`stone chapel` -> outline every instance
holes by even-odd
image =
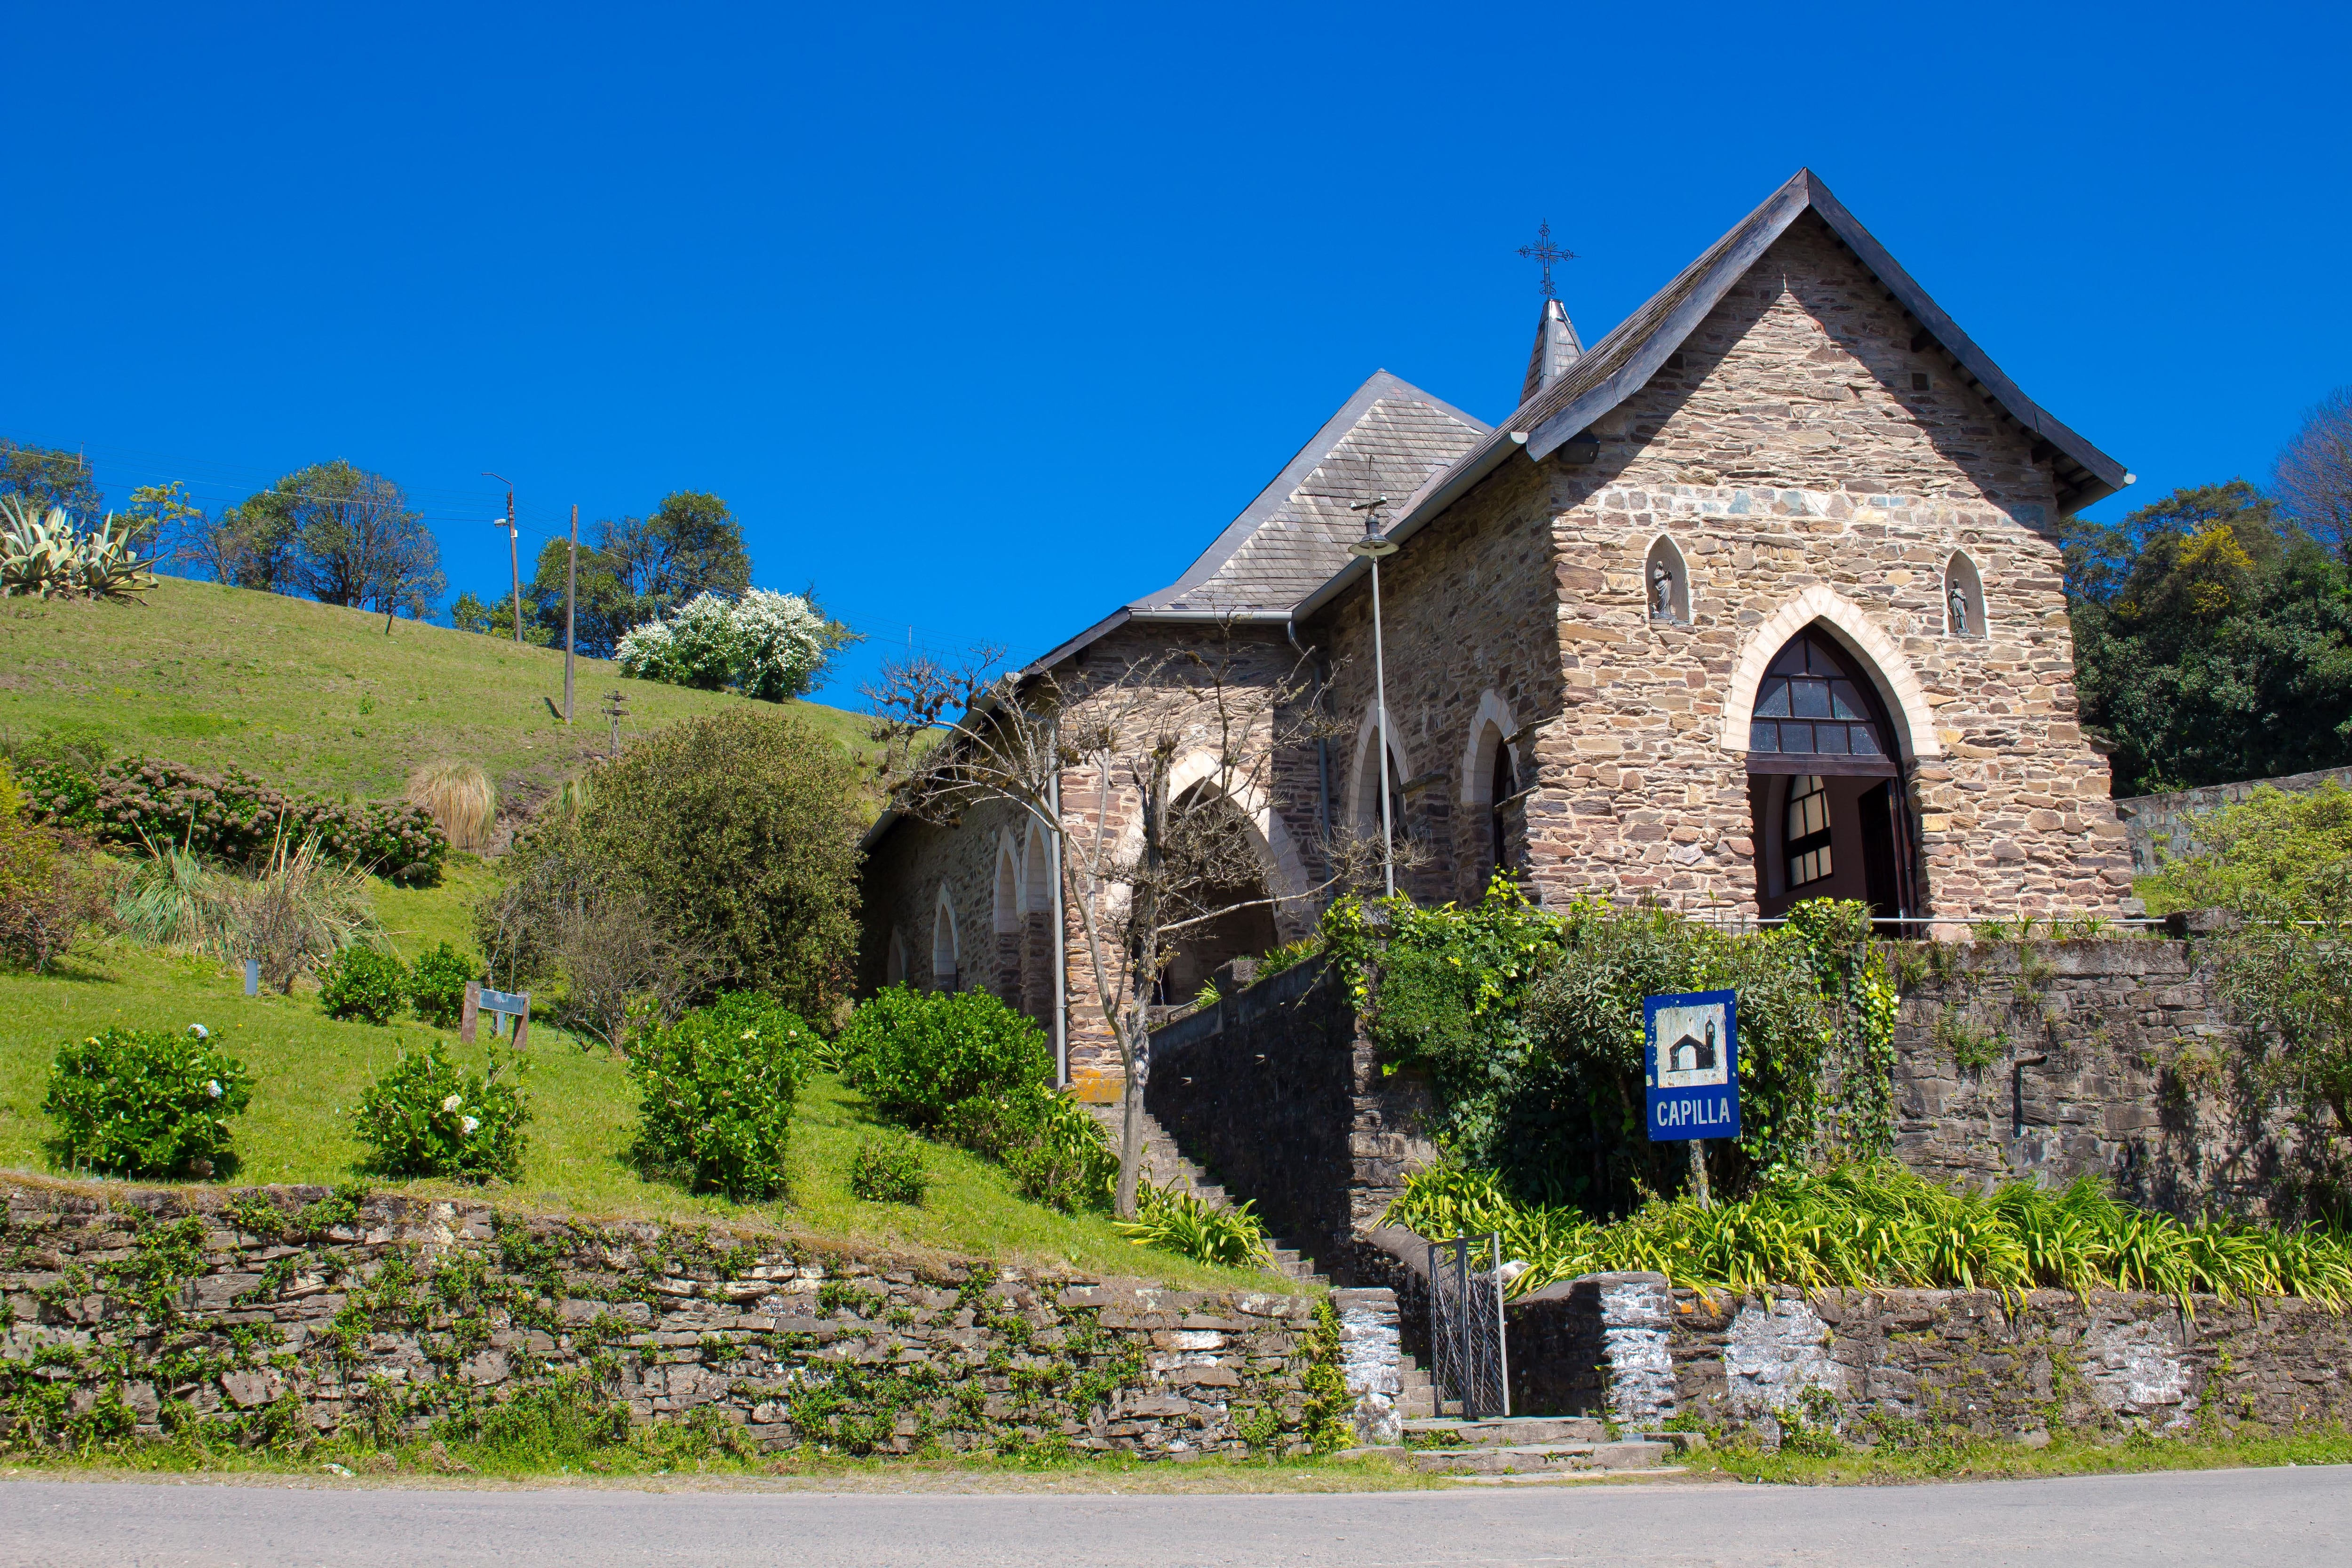
[[[1384,765],[1397,824],[1426,854],[1400,887],[1420,902],[1475,899],[1498,866],[1553,907],[1584,894],[1729,917],[1770,917],[1810,897],[1865,900],[1883,919],[1916,922],[2120,913],[2132,871],[2104,759],[2079,729],[2056,521],[2132,482],[2120,465],[2033,402],[1960,330],[1810,171],[1801,171],[1589,350],[1558,300],[1545,300],[1517,408],[1496,427],[1383,371],[1369,378],[1175,583],[1128,603],[1029,667],[1059,672],[1215,636],[1254,639],[1270,674],[1310,662],[1323,705],[1353,731],[1281,759],[1263,796],[1239,800],[1273,903],[1209,928],[1179,955],[1165,989],[1188,996],[1218,963],[1307,932],[1327,900],[1318,852],[1336,822],[1374,828]],[[887,812],[867,837],[861,983],[989,989],[1048,1026],[1082,1089],[1118,1071],[1074,946],[1054,942],[1052,847],[1040,833],[975,810],[950,829]],[[1349,552],[1380,496],[1379,526],[1399,547],[1381,565],[1389,735],[1381,758],[1367,562]],[[1069,776],[1063,796],[1131,819],[1132,790]],[[1213,771],[1177,766],[1179,792]]]

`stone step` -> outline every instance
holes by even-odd
[[[1502,1418],[1472,1422],[1456,1419],[1423,1419],[1404,1423],[1406,1437],[1441,1442],[1449,1447],[1522,1447],[1530,1445],[1604,1443],[1611,1440],[1604,1422],[1595,1417],[1570,1416]]]
[[[1410,1450],[1410,1461],[1415,1468],[1430,1473],[1467,1475],[1645,1470],[1663,1465],[1671,1449],[1664,1443],[1632,1441],[1527,1444],[1510,1447],[1483,1447]]]

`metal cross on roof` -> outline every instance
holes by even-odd
[[[1552,276],[1552,268],[1557,262],[1576,258],[1574,253],[1553,244],[1549,225],[1546,221],[1539,223],[1538,238],[1535,244],[1519,247],[1517,254],[1523,258],[1535,260],[1543,267],[1539,287],[1542,296],[1548,299],[1558,297]]]

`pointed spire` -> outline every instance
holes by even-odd
[[[1558,299],[1546,299],[1521,392],[1522,405],[1561,377],[1585,352],[1574,328]]]

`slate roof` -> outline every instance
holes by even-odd
[[[1346,545],[1364,533],[1364,514],[1350,510],[1351,503],[1386,493],[1399,505],[1471,447],[1489,428],[1482,422],[1382,370],[1371,376],[1174,584],[1130,603],[1131,610],[1287,609],[1329,578],[1348,560]]]

